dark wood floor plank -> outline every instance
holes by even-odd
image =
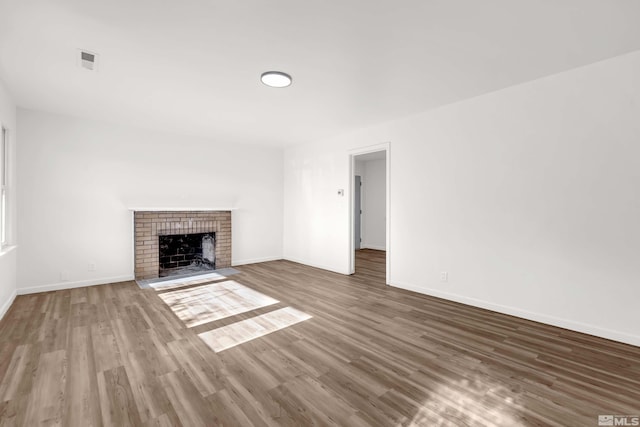
[[[28,369],[28,363],[31,350],[31,346],[27,344],[23,345],[12,345],[4,344],[8,350],[4,356],[3,364],[7,366],[3,371],[3,379],[0,383],[0,401],[9,401],[15,399],[19,394],[19,388],[24,382],[25,377],[31,374]]]
[[[151,357],[148,356],[154,351],[138,351],[132,352],[128,352],[124,360],[124,366],[131,388],[131,392],[137,407],[140,418],[143,422],[153,419],[161,417],[171,406],[165,391],[158,376],[177,370],[177,366],[170,362],[158,362],[159,359],[168,357],[160,354],[155,354]],[[173,369],[166,369],[166,365],[170,363]]]
[[[97,374],[97,380],[99,393],[99,397],[103,422],[105,426],[137,426],[142,425],[142,421],[139,415],[139,413],[124,366],[120,366],[115,368],[104,371]]]
[[[68,362],[69,366],[64,399],[65,405],[63,425],[74,426],[78,425],[93,426],[102,426],[102,422],[97,385],[97,381],[90,330],[88,326],[79,326],[73,328],[71,332],[68,353]],[[79,293],[80,297],[85,293]]]
[[[0,324],[0,425],[130,426],[305,426],[309,425],[348,426],[596,426],[598,414],[640,414],[640,348],[386,286],[383,251],[358,250],[355,276],[345,276],[282,260],[243,266],[233,281],[280,302],[243,312],[192,327],[184,323],[158,294],[178,290],[188,297],[208,283],[196,282],[163,290],[141,289],[131,282],[19,296]],[[257,338],[216,353],[198,335],[219,330],[235,330]],[[292,308],[311,316],[308,320],[271,327],[279,318],[272,313]],[[255,322],[266,315],[271,321]]]
[[[68,370],[68,364],[67,355],[65,350],[56,350],[51,352],[43,353],[40,357],[39,362],[25,415],[25,425],[61,425],[65,415],[65,400],[67,397],[65,393]]]
[[[182,424],[186,426],[204,426],[213,424],[215,417],[211,412],[211,408],[207,405],[207,401],[201,395],[196,388],[182,372],[170,372],[160,377],[160,381],[166,393],[171,404]]]

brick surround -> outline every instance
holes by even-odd
[[[215,248],[216,262],[216,268],[231,267],[231,211],[183,211],[177,212],[135,211],[134,215],[135,251],[135,279],[148,279],[157,278],[159,273],[159,240],[158,235],[171,234],[205,233],[216,232],[216,244]]]

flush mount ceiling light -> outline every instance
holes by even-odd
[[[262,83],[268,86],[278,88],[282,88],[291,85],[292,81],[291,76],[283,72],[277,71],[269,71],[262,73],[261,78]]]

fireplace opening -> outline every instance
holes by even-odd
[[[215,270],[215,232],[201,233],[170,235],[159,235],[159,276],[164,277],[169,276],[195,274]]]

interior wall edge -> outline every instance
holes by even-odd
[[[0,307],[0,320],[2,320],[6,314],[10,309],[17,295],[17,290],[14,289],[7,300]]]
[[[347,270],[343,270],[324,265],[322,265],[299,259],[291,257],[286,256],[281,259],[288,261],[320,269],[340,274],[345,275],[350,275],[351,273]]]
[[[238,260],[233,260],[232,262],[232,266],[236,266],[252,264],[274,261],[282,260],[283,258],[280,256],[272,256],[270,257],[266,257],[250,259]]]
[[[131,275],[127,275],[93,279],[70,282],[61,282],[44,285],[35,286],[19,287],[17,291],[19,295],[23,295],[36,293],[71,289],[83,287],[102,285],[135,280],[132,273]]]
[[[410,291],[472,306],[540,323],[615,341],[640,347],[640,336],[603,328],[593,325],[543,314],[520,309],[513,307],[492,303],[487,301],[444,292],[429,288],[400,282],[393,280],[391,286]]]

